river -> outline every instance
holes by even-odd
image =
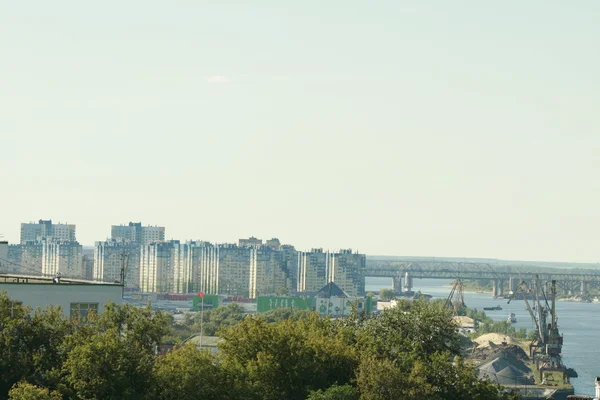
[[[559,302],[556,305],[559,329],[564,337],[564,344],[562,350],[563,361],[566,366],[575,369],[580,376],[571,380],[576,394],[594,396],[594,380],[596,376],[600,376],[600,334],[596,331],[600,326],[600,303]],[[517,329],[522,328],[533,329],[533,324],[523,301],[514,300],[507,304],[507,300],[493,299],[491,294],[482,293],[464,292],[466,306],[480,310],[484,307],[501,305],[502,311],[487,311],[487,315],[494,320],[506,320],[510,313],[515,313],[518,322],[513,325]],[[413,279],[414,290],[431,295],[436,298],[447,298],[450,292],[453,281],[436,279]],[[392,287],[391,278],[366,278],[366,292]]]

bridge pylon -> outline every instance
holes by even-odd
[[[404,291],[408,293],[410,293],[412,292],[413,282],[413,277],[408,274],[410,273],[406,272],[405,274],[404,281]]]
[[[398,296],[402,295],[402,280],[401,275],[398,275],[392,278],[392,289],[393,289],[396,296]]]

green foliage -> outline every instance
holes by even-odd
[[[6,398],[6,394],[13,385],[22,380],[41,385],[48,383],[50,371],[62,362],[63,356],[58,348],[65,337],[74,331],[76,324],[64,317],[59,308],[49,308],[44,311],[38,310],[32,311],[30,307],[26,307],[9,299],[4,290],[0,295],[0,398]]]
[[[163,336],[168,333],[168,319],[165,314],[152,311],[149,307],[141,309],[128,305],[107,304],[103,313],[90,319],[88,324],[81,327],[64,341],[62,349],[67,356],[61,368],[61,387],[64,392],[76,396],[81,399],[114,399],[118,398],[145,399],[152,380],[152,371],[154,360],[154,347],[160,343]]]
[[[154,359],[154,347],[168,331],[168,321],[164,314],[147,309],[138,309],[128,305],[109,304],[101,315],[90,315],[86,322],[65,317],[59,308],[50,308],[34,311],[10,300],[5,293],[0,293],[0,399],[6,399],[9,391],[17,382],[24,381],[30,382],[14,387],[15,395],[24,398],[30,393],[46,393],[45,388],[56,389],[67,398],[89,399],[144,398],[152,381],[151,376]],[[57,397],[50,390],[47,395]]]
[[[276,289],[275,294],[278,296],[285,296],[289,295],[290,291],[288,287],[284,286]]]
[[[237,393],[234,389],[234,381],[227,375],[227,371],[221,367],[209,353],[198,350],[195,346],[188,344],[169,353],[165,356],[157,358],[154,369],[154,396],[158,399],[173,399],[184,400],[207,399],[232,399],[236,398]]]
[[[282,321],[278,324],[271,324],[258,317],[248,317],[239,324],[223,332],[222,337],[226,340],[219,344],[223,365],[249,384],[255,398],[266,399],[305,399],[309,390],[326,389],[334,383],[345,384],[352,380],[356,363],[355,351],[346,339],[349,332],[341,328],[336,330],[332,322],[312,313],[308,318]]]
[[[28,383],[24,381],[22,381],[12,387],[8,394],[8,400],[61,400],[63,397],[59,392],[55,391],[50,391],[49,389],[36,386]]]
[[[387,301],[391,300],[395,298],[395,294],[394,290],[390,289],[380,289],[379,294],[379,298],[383,300],[383,301]]]
[[[245,315],[242,307],[236,303],[231,303],[227,305],[220,306],[213,310],[205,311],[203,321],[203,329],[204,335],[213,336],[217,334],[221,329],[233,326],[235,325],[243,319]],[[196,313],[193,328],[198,332],[200,332],[200,320],[202,313]]]
[[[431,303],[424,300],[405,301],[375,317],[354,312],[344,319],[330,320],[312,312],[296,310],[277,310],[258,316],[246,316],[240,306],[233,304],[205,312],[204,325],[213,326],[207,334],[217,332],[224,340],[218,344],[221,351],[217,356],[199,349],[190,344],[175,349],[164,356],[155,356],[154,349],[167,335],[173,338],[197,329],[199,314],[183,323],[169,327],[172,322],[164,313],[122,305],[109,304],[101,315],[92,315],[84,322],[66,318],[56,308],[33,312],[0,294],[0,399],[17,399],[99,399],[171,399],[280,400],[333,400],[426,398],[431,399],[505,399],[496,386],[478,380],[474,369],[459,357],[459,337],[452,322],[452,312],[439,303]],[[490,322],[482,318],[483,326]]]
[[[280,322],[284,320],[291,319],[298,319],[306,317],[312,313],[312,311],[305,310],[294,308],[276,308],[260,314],[261,318],[268,322]]]
[[[460,349],[459,344],[459,338],[455,330],[451,312],[436,304],[430,304],[424,300],[418,300],[410,303],[406,301],[401,301],[398,306],[387,310],[378,317],[366,320],[359,332],[360,342],[369,347],[369,351],[378,356],[398,356],[401,352],[414,351],[421,353],[432,354],[438,351],[448,351],[454,354],[458,354]]]
[[[359,394],[357,389],[350,385],[347,384],[342,386],[334,385],[324,390],[321,389],[316,391],[312,391],[307,398],[307,400],[359,400]]]

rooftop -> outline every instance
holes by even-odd
[[[28,275],[0,273],[0,283],[34,284],[55,284],[54,277],[44,276]],[[96,281],[60,277],[59,284],[96,285],[101,285],[122,286],[121,283]]]

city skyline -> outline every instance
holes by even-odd
[[[17,243],[19,223],[41,217],[76,224],[78,241],[88,246],[109,236],[108,225],[122,221],[142,221],[167,227],[167,237],[229,242],[241,237],[278,237],[301,248],[355,248],[366,254],[447,257],[478,257],[515,260],[585,262],[599,262],[600,146],[600,52],[599,1],[564,2],[536,0],[521,2],[380,1],[285,2],[266,0],[259,5],[236,1],[167,3],[155,0],[89,4],[68,0],[60,4],[8,2],[0,15],[0,42],[7,62],[1,64],[0,105],[1,190],[0,232],[10,243]]]

